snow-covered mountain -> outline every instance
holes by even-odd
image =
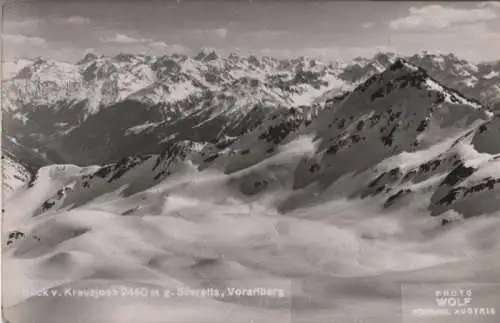
[[[500,103],[500,66],[499,62],[476,64],[463,59],[459,58],[453,54],[444,55],[440,54],[433,54],[425,52],[405,57],[410,63],[423,68],[434,78],[443,84],[460,92],[467,97],[478,100],[484,104],[493,107]],[[371,76],[382,71],[391,65],[398,55],[392,53],[378,53],[372,58],[357,58],[354,61],[343,66],[343,73],[339,76],[343,79],[355,82],[361,82],[367,79]]]
[[[201,132],[194,137],[207,137],[207,128],[220,128],[220,124],[228,124],[222,132],[232,136],[239,124],[253,115],[262,115],[266,112],[255,113],[259,109],[268,110],[278,106],[290,106],[311,105],[321,93],[331,91],[342,92],[346,83],[337,77],[339,69],[332,64],[327,65],[312,59],[277,60],[270,57],[258,58],[254,56],[242,57],[233,54],[227,57],[220,56],[213,52],[202,52],[194,57],[176,55],[156,57],[152,56],[123,54],[112,57],[99,57],[89,54],[76,64],[59,63],[41,58],[20,70],[16,76],[4,82],[3,98],[7,121],[6,131],[21,142],[27,138],[33,139],[58,152],[69,163],[100,163],[113,161],[131,154],[131,145],[119,147],[121,138],[126,137],[133,142],[150,142],[156,147],[159,141],[171,136],[177,140],[194,139],[192,134],[186,134],[186,129],[196,126]],[[104,141],[109,144],[99,145],[106,150],[111,146],[117,151],[91,151],[96,146],[92,140]],[[208,133],[207,141],[219,140],[220,133]],[[108,127],[111,121],[118,129]],[[157,152],[147,149],[143,152]],[[172,130],[181,127],[180,131]]]
[[[123,54],[107,57],[88,54],[76,64],[62,63],[40,58],[23,65],[16,75],[4,81],[2,94],[6,132],[21,143],[33,140],[56,152],[67,162],[81,165],[111,162],[135,153],[160,153],[160,143],[189,139],[216,142],[223,137],[240,135],[242,123],[258,123],[267,112],[277,107],[300,107],[307,106],[311,109],[322,109],[332,100],[351,90],[375,74],[383,71],[395,61],[397,55],[390,53],[380,53],[371,58],[358,58],[349,63],[325,64],[315,59],[305,58],[278,60],[271,57],[241,56],[234,54],[224,57],[213,51],[205,51],[193,57],[182,55],[157,56]],[[493,108],[499,99],[499,64],[473,64],[452,55],[435,55],[424,53],[407,58],[409,62],[426,69],[437,81]],[[123,144],[122,138],[127,138],[127,144]],[[221,130],[221,124],[227,125]]]
[[[232,126],[221,121],[211,127],[219,126],[218,130],[210,129],[216,136],[201,135],[174,139],[165,136],[162,142],[151,134],[158,134],[159,125],[151,125],[152,129],[134,129],[138,133],[148,133],[152,143],[148,146],[157,152],[130,152],[127,157],[103,167],[89,177],[108,179],[100,174],[119,173],[118,178],[138,167],[152,168],[153,172],[149,175],[142,174],[143,178],[163,179],[166,170],[155,171],[164,158],[174,158],[178,154],[194,163],[199,170],[217,169],[226,174],[241,172],[280,154],[281,148],[305,136],[313,136],[314,152],[298,161],[296,169],[289,174],[293,189],[306,195],[300,197],[292,194],[295,203],[302,199],[314,201],[320,192],[350,173],[372,179],[349,193],[350,197],[385,195],[385,206],[392,206],[398,200],[422,191],[437,190],[432,199],[436,204],[430,206],[434,215],[442,213],[444,203],[436,197],[444,194],[440,183],[465,168],[471,170],[467,175],[480,174],[480,167],[494,167],[498,147],[495,143],[497,117],[476,100],[466,98],[458,92],[443,85],[429,75],[428,71],[398,58],[389,68],[371,77],[352,91],[327,104],[322,110],[305,106],[294,108],[276,106],[265,111],[258,107],[259,116],[252,117],[253,123],[238,124],[241,129],[229,136],[227,130]],[[195,133],[203,122],[209,123],[214,115],[213,107],[208,107],[196,122],[176,126],[176,122],[161,125],[166,130],[183,128]],[[82,127],[77,130],[83,132],[77,138],[94,136],[100,152],[113,149],[113,141]],[[133,180],[129,177],[123,184],[105,185],[107,190],[114,190]],[[91,191],[93,186],[83,177],[79,185]],[[99,114],[89,117],[88,121],[103,122]],[[114,129],[129,130],[128,125],[122,126],[119,121]],[[139,113],[147,115],[148,108],[144,107]],[[146,187],[152,186],[156,182],[149,182]],[[97,124],[94,129],[105,128]],[[124,134],[119,132],[115,140]],[[103,111],[112,111],[113,106]],[[157,166],[146,166],[151,162]],[[458,188],[449,187],[450,192]],[[223,110],[226,116],[231,112]],[[113,121],[107,118],[104,123]],[[119,109],[126,109],[122,104]]]
[[[31,64],[33,64],[33,61],[28,59],[17,59],[13,61],[10,61],[2,62],[2,72],[1,76],[2,80],[6,80],[11,78],[17,75],[21,69],[22,70],[25,67]]]
[[[4,200],[9,199],[14,192],[18,189],[28,184],[30,180],[31,176],[28,170],[21,164],[12,159],[5,155],[2,159],[2,199]]]
[[[499,280],[500,230],[500,119],[480,97],[468,97],[455,88],[459,82],[442,83],[438,72],[426,69],[408,59],[382,54],[341,67],[304,59],[282,61],[266,58],[230,56],[225,58],[208,51],[193,58],[178,55],[160,58],[124,55],[110,59],[90,55],[77,64],[83,71],[96,64],[88,80],[122,82],[128,73],[114,71],[112,66],[143,66],[148,59],[156,80],[133,94],[103,105],[89,114],[88,103],[35,109],[55,118],[64,111],[84,111],[60,139],[40,124],[34,137],[24,130],[31,122],[15,116],[26,107],[11,109],[10,120],[18,137],[5,136],[11,141],[9,168],[21,170],[14,162],[21,159],[18,136],[42,143],[34,155],[44,160],[34,176],[21,178],[5,204],[4,272],[11,276],[4,289],[9,301],[3,305],[9,322],[29,322],[35,315],[38,322],[65,323],[74,315],[84,315],[89,321],[126,322],[280,322],[289,320],[292,300],[294,322],[401,322],[401,283],[474,281],[478,276]],[[123,303],[111,298],[102,299],[102,312],[72,297],[26,297],[15,286],[33,283],[50,290],[110,288],[116,284],[171,290],[179,288],[280,287],[287,296],[279,299],[216,298],[133,299],[125,305],[138,316],[120,315]],[[462,69],[434,66],[446,76],[474,69],[462,62]],[[498,293],[489,293],[482,300],[498,304]],[[171,88],[180,85],[190,95],[182,97]],[[327,80],[332,77],[345,83],[342,89]],[[142,68],[136,79],[149,80]],[[202,317],[194,314],[195,309],[204,309]],[[57,141],[49,146],[48,136]]]
[[[68,102],[78,102],[85,101],[82,114],[86,117],[96,112],[101,108],[129,99],[150,104],[179,102],[199,95],[208,90],[224,93],[233,89],[244,91],[244,87],[261,89],[264,100],[279,100],[284,103],[297,105],[310,104],[316,92],[342,86],[343,82],[337,78],[338,70],[331,64],[327,65],[313,59],[276,60],[270,57],[258,58],[254,56],[242,57],[233,54],[227,57],[221,57],[214,52],[206,53],[202,52],[194,57],[179,55],[163,56],[159,57],[142,55],[120,54],[113,57],[100,57],[90,54],[76,64],[61,63],[40,58],[20,70],[16,75],[5,81],[6,90],[4,94],[7,110],[16,111],[20,120],[24,114],[20,111],[29,101],[51,106],[61,100]]]

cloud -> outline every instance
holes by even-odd
[[[468,60],[476,62],[487,60],[498,60],[498,54],[500,51],[500,34],[489,22],[474,23],[459,25],[453,28],[449,28],[443,29],[438,32],[429,32],[424,30],[416,31],[410,33],[393,33],[391,36],[391,45],[399,49],[399,52],[405,54],[411,54],[425,50],[437,53],[453,53]]]
[[[248,37],[252,39],[263,40],[273,40],[282,37],[286,36],[289,32],[288,31],[268,30],[255,30],[253,31],[248,31],[244,33],[244,36]]]
[[[76,25],[90,24],[90,19],[84,17],[78,16],[73,16],[63,19],[62,20],[63,23],[71,24]]]
[[[119,44],[132,44],[151,43],[152,41],[153,40],[147,38],[143,38],[139,37],[137,38],[123,34],[116,34],[115,36],[111,37],[107,37],[101,38],[101,41],[104,42]]]
[[[188,53],[192,51],[188,48],[177,44],[168,44],[164,41],[160,41],[149,38],[144,38],[139,36],[135,37],[128,35],[119,33],[111,37],[107,37],[101,38],[101,42],[114,44],[115,45],[126,45],[128,50],[132,52],[137,51],[146,51],[160,54],[165,53]]]
[[[500,8],[500,2],[496,2],[493,1],[489,2],[482,2],[478,3],[478,7],[485,7]]]
[[[162,41],[155,41],[157,42],[152,42],[151,41],[150,46],[160,48],[165,48],[169,46],[164,42]]]
[[[372,22],[366,22],[361,25],[363,29],[367,29],[373,27],[374,25],[374,23]]]
[[[188,48],[181,45],[176,44],[170,45],[162,41],[154,41],[156,42],[151,42],[147,44],[148,48],[149,46],[153,52],[158,53],[162,53],[167,54],[165,53],[173,54],[171,53],[184,54],[190,53],[193,51],[192,50]]]
[[[4,25],[7,30],[11,29],[22,29],[36,27],[40,22],[40,20],[38,19],[33,18],[33,19],[15,20],[6,20],[4,21]]]
[[[13,47],[14,46],[28,45],[46,47],[47,43],[45,39],[39,37],[35,37],[27,36],[19,34],[4,34],[6,35],[2,35],[3,40],[8,44],[10,43]]]
[[[482,7],[470,9],[461,9],[450,7],[442,7],[444,6],[434,4],[421,7],[411,7],[407,16],[393,20],[389,22],[389,27],[394,30],[405,29],[416,29],[424,27],[439,28],[443,28],[462,23],[469,23],[492,20],[497,19],[499,16],[491,7]]]
[[[195,34],[205,37],[214,37],[220,39],[225,39],[227,36],[229,32],[228,29],[224,28],[218,28],[216,29],[197,29],[193,32],[195,32]]]
[[[215,29],[214,32],[218,37],[223,39],[226,38],[227,34],[228,34],[228,30],[225,28],[218,28],[220,29]]]

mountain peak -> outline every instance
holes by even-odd
[[[397,57],[397,55],[391,52],[379,52],[374,55],[373,60],[377,61],[382,64],[387,65],[393,62]]]
[[[84,57],[84,58],[77,62],[78,65],[87,63],[95,60],[98,59],[98,56],[95,54],[91,52],[87,52]]]
[[[238,53],[234,52],[231,52],[228,57],[230,59],[240,59],[241,57]]]
[[[33,65],[41,65],[48,62],[47,61],[47,60],[41,56],[39,56],[35,58],[33,62]]]
[[[393,89],[395,82],[400,83],[404,83],[403,87],[410,85],[418,87],[427,80],[428,76],[427,72],[423,69],[412,64],[402,58],[396,58],[394,62],[390,66],[375,74],[359,85],[358,89],[364,91],[375,83],[379,86],[387,87]]]
[[[472,99],[468,99],[459,92],[444,85],[429,75],[426,70],[413,64],[402,58],[397,58],[393,64],[392,64],[382,72],[374,75],[356,88],[361,92],[368,92],[372,102],[381,98],[386,98],[394,93],[398,92],[403,89],[415,88],[417,90],[422,90],[428,92],[428,97],[434,97],[435,103],[444,102],[454,105],[462,105],[467,106],[475,110],[483,110],[483,106],[477,101]]]
[[[254,55],[250,55],[248,58],[248,62],[254,65],[259,66],[260,66],[260,62],[258,58]]]
[[[423,69],[410,63],[406,60],[400,57],[399,57],[389,66],[388,70],[393,71],[406,71],[410,73],[419,72],[419,71],[425,73],[427,76],[427,72]]]
[[[215,49],[208,48],[204,48],[193,58],[196,60],[202,61],[200,60],[207,61],[215,60],[220,57],[219,56],[216,52]]]
[[[136,56],[132,54],[122,53],[122,52],[112,58],[117,61],[128,62],[129,62]]]

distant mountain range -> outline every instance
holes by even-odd
[[[30,149],[42,152],[40,159],[84,165],[109,163],[134,153],[160,153],[169,143],[181,140],[191,140],[215,143],[225,138],[238,136],[257,124],[271,111],[279,107],[294,107],[306,110],[311,116],[317,114],[329,101],[345,94],[374,75],[383,71],[395,61],[396,55],[392,53],[380,53],[371,58],[358,58],[348,63],[324,63],[314,59],[302,58],[282,60],[266,57],[229,55],[224,57],[212,52],[201,52],[193,57],[178,55],[156,57],[143,55],[122,54],[112,57],[100,57],[89,53],[75,65],[38,58],[32,61],[22,60],[9,64],[10,77],[3,81],[4,136]],[[495,110],[500,97],[500,63],[474,64],[450,55],[435,55],[424,53],[405,58],[409,62],[425,69],[436,80]]]

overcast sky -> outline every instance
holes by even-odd
[[[99,54],[112,55],[121,52],[162,54],[176,52],[192,54],[203,48],[213,48],[224,54],[231,52],[248,53],[281,57],[311,56],[327,60],[348,59],[357,56],[373,55],[378,50],[407,54],[427,50],[431,52],[453,53],[460,57],[475,61],[500,59],[500,2],[454,2],[399,2],[251,1],[191,1],[181,0],[179,4],[174,1],[108,1],[75,2],[41,2],[9,3],[4,8],[3,35],[3,54],[6,61],[19,57],[44,56],[59,60],[76,61],[89,51]]]

